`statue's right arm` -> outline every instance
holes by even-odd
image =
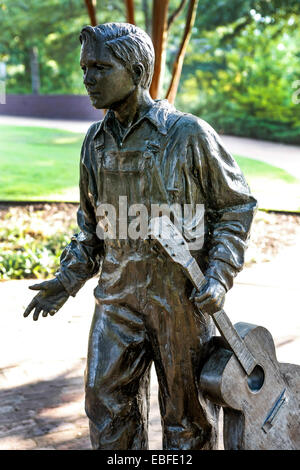
[[[55,278],[29,287],[30,289],[40,291],[29,304],[24,313],[26,318],[34,308],[33,319],[37,320],[42,311],[42,316],[53,315],[58,311],[70,296],[75,296],[76,294],[86,281],[98,273],[101,265],[101,261],[103,254],[103,241],[98,238],[96,232],[96,226],[97,226],[94,201],[97,199],[97,188],[93,168],[92,161],[94,149],[92,142],[92,138],[95,128],[94,124],[89,130],[85,138],[82,146],[80,162],[80,205],[77,214],[77,222],[80,229],[80,232],[72,237],[71,242],[66,246],[61,255],[60,260],[60,266]]]

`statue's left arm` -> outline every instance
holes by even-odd
[[[207,248],[208,262],[205,275],[209,285],[214,286],[210,291],[215,290],[215,297],[219,297],[218,305],[221,306],[222,290],[224,295],[232,286],[234,278],[243,267],[250,229],[257,206],[257,201],[251,194],[247,183],[241,170],[232,156],[225,148],[216,132],[204,121],[199,120],[198,133],[193,138],[191,147],[193,155],[193,160],[200,184],[203,189],[205,197],[205,208],[209,222],[209,236],[207,242]],[[202,305],[207,296],[207,292],[203,292],[198,299]]]

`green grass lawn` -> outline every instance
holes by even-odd
[[[261,161],[240,156],[235,156],[236,160],[243,172],[253,194],[257,198],[260,209],[276,210],[300,212],[300,181],[295,177],[282,169]]]
[[[1,125],[0,130],[0,200],[29,201],[78,201],[79,155],[84,135],[61,130],[44,128]],[[244,173],[253,193],[258,200],[260,208],[280,210],[300,211],[300,182],[286,171],[263,162],[240,156],[236,156],[237,161]]]
[[[12,126],[0,126],[0,200],[33,201],[39,200],[60,201],[78,201],[79,158],[81,146],[84,135],[61,130],[34,127]]]

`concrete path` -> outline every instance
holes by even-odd
[[[0,125],[4,124],[11,125],[16,125],[38,127],[56,128],[63,129],[68,131],[85,133],[93,122],[93,121],[67,120],[48,119],[42,118],[19,117],[11,116],[6,116],[0,115]]]
[[[32,291],[26,288],[34,281],[25,280],[0,282],[1,309],[0,322],[0,449],[89,449],[88,423],[84,410],[83,375],[85,366],[88,334],[93,311],[93,289],[98,279],[92,279],[83,288],[75,298],[71,298],[57,315],[34,322],[31,318],[24,319],[21,314],[32,297]],[[240,321],[263,325],[270,331],[274,338],[277,349],[277,357],[280,362],[288,362],[300,365],[300,332],[299,285],[300,235],[294,246],[284,249],[272,262],[259,264],[253,267],[245,269],[237,278],[234,288],[227,294],[225,308],[233,323]],[[151,385],[150,449],[161,449],[161,430],[157,394],[158,388],[155,374],[153,369]]]
[[[296,146],[272,142],[233,136],[222,136],[222,140],[228,149],[232,154],[243,156],[254,159],[260,160],[283,169],[300,179],[300,146]]]
[[[283,169],[300,179],[300,146],[295,146],[258,140],[231,136],[222,136],[222,140],[230,152],[234,154],[264,161],[268,163]],[[89,121],[75,121],[35,118],[6,116],[0,116],[0,124],[35,126],[39,126],[53,128],[61,128],[69,131],[85,133],[92,123]]]

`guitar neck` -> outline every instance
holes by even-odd
[[[250,375],[257,363],[255,359],[247,347],[243,339],[241,338],[232,324],[229,318],[223,309],[211,315],[215,324],[223,338],[224,338],[240,363],[247,375]],[[206,281],[205,277],[195,259],[192,256],[188,263],[183,268],[196,289],[199,291]]]

